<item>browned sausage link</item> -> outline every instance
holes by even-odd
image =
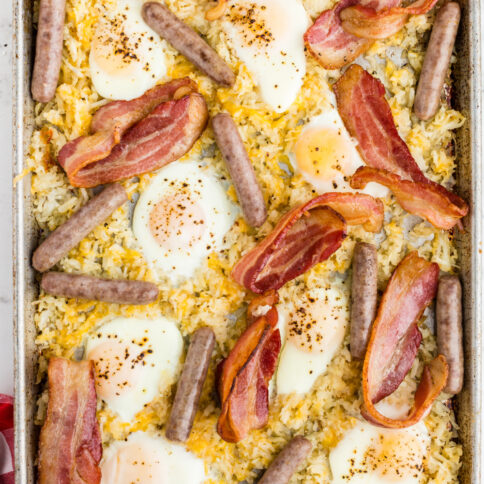
[[[230,115],[226,113],[219,113],[213,118],[212,123],[216,141],[221,151],[235,187],[242,210],[247,221],[251,226],[258,227],[263,224],[267,217],[265,202],[252,165],[244,146],[236,125]]]
[[[177,389],[170,416],[167,424],[166,433],[166,437],[170,440],[180,442],[185,442],[189,437],[197,410],[201,393],[207,374],[215,341],[215,336],[213,330],[207,327],[198,330],[193,334]]]
[[[142,12],[143,19],[152,29],[169,42],[172,46],[215,81],[225,86],[232,86],[235,81],[235,75],[226,63],[196,32],[177,17],[163,4],[155,2],[148,2],[143,5]]]
[[[46,240],[37,248],[33,255],[33,267],[40,272],[44,272],[52,267],[84,238],[97,226],[101,224],[107,218],[119,207],[127,201],[128,199],[125,189],[119,184],[113,184],[106,187],[101,193],[94,197],[64,223],[48,236]]]
[[[65,17],[66,0],[40,0],[39,17],[36,45],[36,51],[31,89],[33,100],[44,103],[49,101],[54,97],[58,82],[62,58],[63,36]]]
[[[311,442],[307,439],[301,436],[296,436],[285,446],[269,467],[260,480],[258,484],[287,484],[299,466],[309,454],[312,448]]]
[[[351,311],[350,348],[352,357],[360,359],[364,358],[371,331],[371,326],[376,315],[377,299],[377,252],[374,245],[366,243],[357,243],[355,246],[352,265],[353,269],[351,300],[352,298]]]
[[[448,70],[460,19],[460,8],[458,3],[454,2],[449,2],[440,9],[436,16],[430,39],[425,56],[419,80],[414,103],[414,111],[418,118],[425,120],[432,118],[436,113],[439,107],[442,90]]]
[[[451,394],[456,394],[462,391],[464,371],[464,364],[462,335],[463,331],[462,324],[462,291],[461,284],[457,276],[443,276],[439,282],[436,306],[436,319],[438,352],[446,357],[449,368],[449,374],[446,387],[444,391]]]
[[[55,296],[100,301],[123,304],[147,304],[156,300],[159,292],[157,286],[152,283],[143,281],[123,280],[114,280],[99,278],[91,276],[70,274],[58,272],[49,272],[42,275],[41,288],[47,293]]]

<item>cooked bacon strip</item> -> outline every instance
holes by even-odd
[[[107,157],[111,152],[114,146],[120,142],[122,136],[129,128],[149,114],[159,104],[171,100],[180,88],[186,87],[196,91],[196,85],[188,78],[182,78],[160,85],[156,86],[140,97],[129,101],[114,101],[100,108],[93,117],[91,125],[91,135],[79,137],[67,143],[59,152],[59,162],[68,173],[76,171],[89,164]]]
[[[359,38],[347,33],[342,27],[340,19],[340,14],[341,10],[351,5],[354,5],[356,0],[340,0],[333,9],[323,11],[312,26],[307,30],[304,36],[304,41],[308,50],[325,69],[338,69],[351,62],[371,47],[372,41]]]
[[[401,0],[341,0],[331,9],[323,11],[312,26],[307,30],[304,36],[304,40],[307,48],[320,64],[327,69],[338,69],[348,64],[370,48],[373,43],[372,40],[364,39],[354,36],[343,29],[340,18],[340,13],[345,9],[357,4],[370,6],[378,10],[398,6]]]
[[[169,82],[158,85],[147,91],[141,96],[129,101],[114,101],[109,103],[97,110],[92,119],[91,126],[91,132],[94,133],[111,129],[116,125],[120,126],[122,135],[129,128],[152,112],[154,108],[160,104],[176,98],[176,93],[182,88],[187,88],[186,95],[191,91],[197,93],[197,87],[194,81],[187,77],[183,78],[175,79]]]
[[[468,212],[469,208],[466,202],[458,196],[448,191],[440,185],[432,182],[423,183],[404,180],[400,177],[385,170],[381,170],[369,167],[360,167],[350,179],[351,188],[362,189],[370,182],[376,182],[387,187],[392,191],[400,205],[408,212],[422,217],[438,228],[448,230],[455,226]]]
[[[419,15],[427,13],[434,7],[438,0],[418,0],[406,7],[392,7],[377,11],[374,7],[357,4],[344,9],[341,12],[340,17],[342,28],[348,33],[363,39],[384,39],[398,32],[404,26],[408,19],[409,15]]]
[[[237,442],[246,437],[250,430],[260,428],[266,425],[268,418],[268,385],[276,368],[277,361],[281,346],[280,331],[275,328],[278,319],[276,307],[272,306],[268,313],[255,319],[241,336],[227,358],[220,364],[219,371],[218,388],[222,409],[217,426],[217,430],[220,436],[228,442]],[[251,311],[256,311],[256,305],[259,301],[263,305],[268,302],[277,302],[277,294],[269,299],[263,299],[253,302]],[[248,313],[248,319],[253,317]]]
[[[363,366],[363,400],[362,415],[371,422],[389,428],[402,428],[415,424],[427,411],[446,383],[448,370],[445,358],[440,355],[426,367],[417,391],[414,404],[409,416],[400,420],[389,419],[378,412],[374,404],[393,392],[400,384],[411,367],[421,340],[417,324],[425,308],[429,305],[436,294],[440,267],[435,263],[431,263],[418,256],[418,252],[411,252],[398,265],[388,284],[380,304],[377,316],[373,326]]]
[[[423,216],[438,228],[452,228],[468,211],[468,206],[465,201],[442,186],[426,178],[418,166],[404,141],[398,134],[390,108],[385,98],[385,89],[382,83],[359,66],[353,64],[333,86],[336,95],[338,110],[343,121],[350,134],[358,141],[358,150],[364,160],[372,169],[365,167],[358,170],[352,178],[353,188],[361,189],[371,180],[385,185],[393,191],[399,202],[408,212]]]
[[[80,137],[69,142],[59,151],[58,161],[71,179],[76,180],[75,174],[98,161],[103,160],[111,154],[115,146],[120,142],[123,135],[132,127],[152,112],[158,106],[169,101],[178,99],[177,94],[182,92],[186,95],[197,91],[195,83],[188,78],[181,78],[153,88],[140,97],[130,101],[118,101],[112,102],[99,109],[94,116],[91,125],[91,135]]]
[[[302,274],[316,264],[329,258],[340,246],[346,235],[346,224],[362,224],[366,230],[377,232],[381,229],[384,213],[382,202],[368,195],[359,193],[327,193],[313,199],[302,205],[293,209],[284,216],[269,235],[253,249],[243,256],[233,269],[232,276],[237,282],[255,293],[262,294],[270,290],[277,290],[287,282]]]
[[[385,89],[382,83],[358,65],[351,65],[344,74],[333,86],[337,101],[338,111],[350,135],[358,141],[357,148],[366,163],[371,167],[388,170],[406,179],[425,183],[426,178],[415,161],[403,139],[399,136],[390,107],[385,98]]]
[[[381,200],[375,198],[369,195],[361,193],[351,193],[329,192],[312,199],[313,205],[328,206],[343,216],[348,225],[362,225],[365,230],[371,232],[375,233],[380,231],[383,225],[384,219],[384,206]]]
[[[52,358],[49,362],[48,372],[49,384],[49,400],[46,420],[41,430],[39,449],[39,484],[46,484],[54,483],[59,484],[96,484],[100,482],[101,476],[99,465],[102,455],[102,447],[99,427],[96,417],[96,395],[93,363],[89,361],[74,362],[63,358]]]
[[[208,118],[208,112],[206,104],[202,96],[196,92],[177,100],[169,101],[158,105],[151,113],[128,130],[122,138],[121,142],[114,147],[109,155],[100,161],[85,160],[73,167],[72,159],[81,159],[75,152],[79,146],[71,145],[72,153],[66,149],[63,156],[59,155],[59,162],[66,171],[72,186],[91,187],[128,178],[158,169],[184,155],[193,145],[204,129]]]

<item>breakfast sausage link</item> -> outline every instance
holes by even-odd
[[[151,303],[157,299],[159,292],[157,286],[152,283],[143,281],[123,280],[113,280],[84,275],[79,275],[57,272],[49,272],[42,275],[41,286],[44,292],[56,296],[99,301],[122,304],[134,304],[138,305]]]
[[[94,229],[113,213],[114,211],[128,200],[127,194],[125,190],[121,185],[116,183],[108,186],[100,193],[89,201],[63,224],[50,234],[46,239],[36,250],[33,255],[33,267],[41,273],[51,268]]]
[[[32,96],[35,101],[46,103],[54,97],[58,82],[62,58],[63,38],[63,34],[65,18],[66,0],[40,0],[39,17],[36,45],[36,51],[31,88]]]
[[[353,269],[351,300],[352,298],[351,311],[350,348],[352,357],[360,359],[364,358],[371,331],[371,326],[374,320],[376,314],[377,300],[377,252],[374,245],[366,243],[357,243],[355,246],[352,265]]]
[[[424,120],[428,120],[436,114],[440,103],[441,93],[448,70],[453,49],[456,37],[461,14],[459,4],[455,2],[449,2],[442,7],[437,14],[435,20],[419,80],[414,103],[414,111],[418,118]]]
[[[222,154],[235,187],[242,210],[247,221],[251,226],[258,227],[263,224],[267,217],[265,202],[252,165],[244,146],[236,125],[230,115],[226,113],[219,113],[212,119],[212,123],[216,141]]]
[[[215,336],[213,330],[207,327],[196,330],[193,336],[187,354],[180,380],[179,380],[175,397],[170,416],[167,424],[166,433],[166,437],[170,440],[180,442],[185,442],[189,437],[198,406],[201,393],[207,374],[215,341]]]
[[[438,352],[446,357],[449,368],[449,374],[446,387],[444,391],[451,394],[456,394],[462,391],[464,371],[464,364],[462,335],[463,331],[462,324],[462,290],[460,281],[458,277],[449,275],[441,277],[438,288],[436,307],[436,319]]]
[[[142,12],[143,19],[152,29],[165,39],[177,50],[211,78],[218,83],[225,86],[232,86],[235,81],[235,75],[223,59],[192,29],[171,12],[167,7],[160,3],[156,2],[148,2],[143,5]]]
[[[309,454],[312,448],[311,442],[307,439],[301,436],[296,436],[285,446],[269,467],[260,480],[258,484],[287,484],[299,466]]]

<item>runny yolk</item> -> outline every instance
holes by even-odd
[[[104,400],[129,393],[139,380],[140,374],[143,370],[144,356],[146,355],[147,349],[135,344],[123,343],[115,340],[100,343],[89,352],[87,358],[94,361],[96,376],[96,387],[98,396]]]
[[[343,339],[346,327],[345,321],[346,315],[343,303],[334,303],[325,298],[321,300],[309,296],[301,301],[288,315],[287,330],[287,339],[293,343],[300,351],[316,354],[321,354],[340,344],[339,342]]]
[[[130,35],[126,30],[127,21],[122,15],[117,15],[113,17],[102,16],[99,20],[91,44],[91,54],[102,71],[112,76],[125,77],[136,70],[140,61],[137,52],[137,47],[134,36]]]
[[[346,174],[351,161],[350,148],[342,133],[337,129],[327,128],[323,129],[319,128],[308,128],[302,132],[297,141],[294,149],[297,165],[301,171],[314,178],[326,181],[331,181],[342,174]]]
[[[205,214],[202,206],[189,193],[180,192],[166,197],[156,203],[151,210],[149,217],[149,225],[151,234],[160,246],[168,250],[183,248],[189,249],[201,240],[206,229]]]
[[[135,483],[146,484],[163,484],[169,472],[166,462],[162,460],[159,452],[155,449],[151,449],[146,445],[136,443],[132,443],[121,449],[104,463],[102,470],[103,478],[103,482],[110,482],[118,484],[131,484]]]

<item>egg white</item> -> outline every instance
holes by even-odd
[[[297,303],[279,304],[278,309],[279,319],[278,326],[281,332],[281,337],[283,344],[278,365],[276,377],[276,389],[278,394],[286,394],[293,393],[304,394],[310,391],[318,377],[324,373],[336,353],[341,347],[349,321],[348,299],[344,289],[336,285],[318,288],[314,288],[306,292]]]
[[[388,429],[376,427],[365,421],[358,421],[352,429],[346,432],[341,441],[330,452],[329,459],[332,475],[332,484],[417,484],[421,482],[423,472],[422,467],[429,450],[430,442],[430,437],[427,429],[422,421],[411,427],[403,429]]]
[[[114,441],[104,450],[101,465],[102,477],[101,484],[131,484],[135,483],[144,484],[201,484],[206,478],[203,461],[181,446],[168,441],[160,435],[153,435],[140,431],[129,435],[124,441]]]
[[[167,277],[172,284],[177,284],[193,275],[210,253],[226,248],[225,236],[234,223],[238,210],[228,198],[224,186],[211,169],[195,161],[173,162],[161,169],[140,197],[135,208],[133,218],[133,231],[145,257],[158,278]],[[164,237],[162,243],[154,237],[150,222],[154,209],[161,200],[179,200],[165,214],[158,224],[159,233]]]
[[[117,0],[115,9],[102,13],[96,25],[92,41],[89,61],[91,78],[96,91],[105,98],[115,100],[129,100],[139,97],[146,91],[156,85],[166,74],[165,52],[166,44],[142,19],[141,10],[144,0]]]
[[[329,192],[354,192],[349,183],[350,178],[358,168],[365,165],[356,147],[356,143],[348,133],[335,106],[336,102],[333,93],[327,92],[328,100],[322,113],[312,118],[301,131],[295,143],[287,154],[295,173],[300,173],[306,181],[314,187],[318,194]],[[387,188],[371,181],[361,192],[377,197],[385,197],[390,193]],[[324,156],[325,163],[324,167],[315,161],[310,170],[301,158],[311,159],[311,154],[317,160]],[[319,146],[315,146],[307,141],[313,138],[316,142],[318,136],[322,136],[322,140],[329,141]],[[318,151],[313,153],[311,147]]]
[[[183,339],[175,323],[163,317],[151,320],[143,319],[118,317],[106,323],[89,335],[86,346],[86,358],[94,361],[96,372],[96,382],[98,398],[104,401],[110,410],[116,413],[122,421],[128,422],[162,391],[175,382],[180,366],[180,360],[183,350]]]
[[[303,36],[310,24],[309,18],[300,0],[232,0],[228,2],[227,12],[222,21],[222,27],[240,60],[245,64],[259,89],[262,100],[278,113],[286,111],[294,101],[299,93],[306,70]]]

